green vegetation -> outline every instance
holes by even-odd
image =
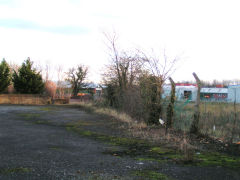
[[[147,156],[146,157],[136,158],[140,161],[148,161],[167,162],[173,162],[178,163],[183,165],[194,166],[203,166],[212,167],[217,166],[224,167],[232,169],[240,169],[240,157],[236,157],[219,153],[215,152],[200,152],[193,155],[193,157],[192,161],[186,161],[183,153],[174,151],[173,150],[156,147],[152,147],[150,151],[153,153],[151,154],[146,154]]]
[[[139,83],[140,88],[141,100],[143,104],[145,117],[146,119],[147,124],[159,124],[159,118],[162,112],[161,101],[161,93],[159,93],[159,86],[157,77],[153,76],[154,75],[144,74],[140,79],[140,85]]]
[[[15,168],[1,168],[0,170],[0,174],[4,174],[19,173],[26,173],[31,172],[31,169],[27,168],[19,167]]]
[[[69,131],[73,132],[85,137],[108,144],[113,146],[107,150],[103,153],[112,155],[118,157],[130,156],[140,161],[155,161],[161,163],[177,163],[186,166],[198,166],[217,167],[215,166],[225,167],[231,169],[240,169],[240,157],[236,157],[218,153],[214,152],[207,152],[201,151],[197,153],[192,150],[193,156],[191,160],[187,159],[185,154],[181,151],[161,145],[152,144],[148,141],[139,139],[123,137],[118,137],[100,133],[93,131],[91,131],[87,128],[90,126],[100,126],[99,122],[90,121],[86,121],[80,120],[76,122],[72,122],[65,124],[65,128]],[[38,124],[51,124],[51,122],[45,121],[39,119],[40,114],[34,113],[22,113],[18,115],[22,117],[27,120],[32,120],[33,123]],[[58,150],[58,147],[48,147],[53,150]]]
[[[173,152],[174,151],[166,148],[160,147],[152,147],[150,150],[150,151],[155,153],[162,154]]]
[[[40,116],[40,114],[36,113],[20,113],[17,115],[21,117],[25,119],[23,120],[27,120],[29,121],[33,124],[41,124],[48,125],[52,125],[52,123],[46,120],[39,120]]]
[[[146,142],[145,141],[131,138],[127,138],[111,136],[103,134],[101,134],[94,132],[86,130],[84,130],[78,125],[82,125],[77,123],[78,124],[68,124],[67,123],[66,128],[68,131],[72,131],[77,133],[82,136],[84,136],[97,140],[105,142],[112,145],[121,146],[135,146],[139,145],[143,146],[147,146]]]
[[[40,117],[40,114],[34,113],[21,113],[17,114],[21,117],[23,117],[25,119],[30,120]]]
[[[131,173],[135,176],[142,177],[145,179],[154,180],[173,180],[173,179],[164,174],[154,171],[148,170],[144,170],[140,171],[134,171]]]
[[[207,135],[214,137],[220,138],[223,140],[229,141],[231,139],[232,135],[233,127],[235,128],[235,133],[233,138],[235,142],[240,140],[240,125],[239,121],[240,113],[240,105],[238,104],[236,108],[238,110],[236,111],[237,117],[237,122],[234,126],[234,106],[232,103],[216,102],[201,102],[200,107],[200,120],[199,124],[200,132]],[[193,103],[189,103],[185,104],[178,102],[175,106],[174,128],[179,129],[184,131],[188,131],[190,127],[193,117],[194,108],[194,104]]]
[[[196,164],[196,165],[203,166],[218,166],[225,167],[233,169],[239,169],[240,167],[240,157],[238,157],[230,156],[214,152],[204,152],[206,153],[196,154],[194,158],[198,161]]]
[[[0,93],[4,92],[10,84],[11,80],[10,70],[9,66],[5,60],[4,58],[0,64]]]
[[[187,159],[185,154],[181,151],[161,146],[155,146],[147,141],[131,138],[125,138],[111,136],[94,132],[88,130],[84,130],[84,126],[93,126],[97,124],[85,122],[80,121],[75,123],[70,123],[66,125],[67,130],[75,132],[82,136],[88,137],[106,143],[113,145],[124,147],[123,149],[110,149],[104,153],[111,154],[118,157],[125,156],[130,156],[135,158],[140,161],[156,161],[160,163],[179,163],[183,165],[204,166],[218,166],[227,167],[233,169],[240,169],[240,158],[235,158],[235,157],[218,153],[201,152],[196,154],[193,150],[193,157],[191,160]],[[188,107],[184,107],[189,111],[192,109]],[[95,108],[94,112],[98,111]],[[190,106],[193,104],[189,104]]]
[[[111,149],[105,152],[106,153],[111,154],[115,156],[130,156],[134,157],[141,156],[136,159],[140,160],[151,160],[161,162],[165,162],[177,159],[178,158],[183,158],[183,155],[179,152],[171,149],[165,148],[156,147],[152,147],[151,143],[143,140],[131,138],[127,138],[111,136],[90,131],[86,130],[85,130],[78,125],[74,124],[69,124],[65,127],[68,131],[72,131],[78,133],[79,135],[91,138],[95,140],[101,141],[105,143],[117,146],[125,147],[126,148],[120,150],[118,149]]]
[[[49,148],[49,149],[57,151],[61,150],[61,147],[57,146],[51,146],[47,148]]]
[[[40,110],[43,111],[50,112],[56,110],[56,108],[52,107],[41,107]]]
[[[22,65],[19,69],[18,72],[14,71],[13,76],[13,80],[15,90],[20,93],[25,94],[38,94],[43,92],[44,88],[44,84],[40,72],[38,72],[32,67],[33,63],[33,62],[30,61],[30,58],[28,58]]]
[[[199,154],[195,154],[192,162],[186,162],[183,153],[171,149],[159,147],[153,147],[148,143],[141,140],[127,138],[123,138],[105,135],[89,131],[85,131],[79,127],[69,126],[68,125],[67,130],[76,132],[82,136],[89,137],[112,145],[121,146],[127,147],[127,149],[119,150],[110,150],[107,152],[116,156],[126,156],[126,155],[135,157],[136,156],[140,156],[137,160],[142,161],[148,160],[146,161],[169,162],[174,162],[182,164],[192,165],[203,166],[219,166],[231,168],[235,168],[240,169],[240,158],[236,158],[231,156],[225,155],[218,153],[211,153],[203,152]]]

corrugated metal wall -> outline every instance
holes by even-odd
[[[240,86],[230,86],[228,89],[228,101],[230,102],[234,102],[236,99],[236,103],[240,103]]]

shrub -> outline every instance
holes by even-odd
[[[23,62],[22,66],[19,68],[18,72],[14,71],[13,76],[13,81],[15,90],[20,93],[29,94],[38,94],[43,92],[44,88],[44,84],[42,78],[42,77],[39,72],[38,72],[32,67],[33,63],[29,60],[31,59],[29,57],[27,60]]]
[[[52,97],[53,99],[55,97],[56,93],[57,85],[53,82],[48,80],[48,81],[45,82],[45,91],[47,95]]]
[[[0,65],[0,93],[5,91],[10,84],[11,81],[10,70],[9,66],[5,60],[6,59],[3,59]]]

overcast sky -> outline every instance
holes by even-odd
[[[119,37],[119,43],[122,49],[135,48],[140,48],[144,50],[154,49],[155,52],[160,52],[165,49],[169,57],[180,56],[182,62],[180,66],[173,76],[174,80],[191,80],[193,71],[197,72],[200,78],[204,80],[240,79],[240,10],[240,4],[239,0],[148,0],[0,0],[0,58],[20,64],[28,57],[37,62],[41,63],[50,62],[52,65],[61,64],[67,69],[78,64],[85,64],[89,66],[91,71],[90,79],[96,82],[100,80],[100,75],[105,64],[108,64],[109,59],[104,42],[104,37],[102,31],[111,33],[114,29]]]

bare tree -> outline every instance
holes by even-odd
[[[59,65],[56,67],[57,75],[57,80],[58,78],[57,85],[57,97],[59,98],[63,98],[65,97],[66,83],[64,82],[66,78],[66,74],[63,70],[63,66]]]
[[[142,114],[144,110],[142,106],[142,101],[139,86],[139,80],[141,76],[143,69],[143,61],[138,55],[136,51],[126,51],[121,49],[118,44],[118,39],[115,33],[111,34],[105,34],[106,44],[108,49],[108,53],[110,58],[110,62],[105,68],[103,75],[102,73],[104,83],[107,86],[105,95],[107,104],[111,106],[119,109],[133,116],[137,119],[143,118]]]
[[[77,96],[78,92],[83,88],[84,82],[85,78],[86,79],[88,72],[88,67],[87,67],[83,65],[78,65],[77,68],[70,68],[68,72],[67,73],[67,78],[66,80],[71,83],[73,91],[73,95],[76,96]]]
[[[155,77],[156,81],[157,90],[158,106],[158,113],[160,117],[158,118],[162,118],[162,104],[161,106],[162,101],[163,85],[168,78],[174,73],[177,67],[177,62],[179,62],[179,57],[177,56],[171,59],[166,55],[166,51],[164,49],[163,53],[162,58],[159,57],[155,55],[153,51],[152,52],[153,55],[148,55],[142,51],[138,50],[141,55],[142,58],[145,63],[145,68]]]
[[[52,80],[52,67],[50,63],[48,62],[47,62],[43,65],[38,62],[37,66],[36,66],[39,71],[40,71],[42,76],[45,83],[45,91],[46,95],[50,96],[52,99],[53,101],[56,96],[57,85]]]
[[[54,99],[56,94],[57,86],[53,81],[47,80],[45,83],[45,88],[46,94],[52,98],[53,99]]]
[[[115,33],[112,36],[105,33],[106,34],[104,34],[108,42],[107,45],[108,48],[110,53],[109,54],[111,59],[111,63],[107,67],[107,71],[104,73],[105,81],[112,82],[116,82],[118,85],[122,94],[123,92],[132,87],[136,82],[136,81],[139,77],[139,75],[142,71],[142,67],[143,63],[142,59],[136,54],[138,53],[132,53],[124,51],[119,50],[119,47],[117,47],[117,37]]]
[[[43,71],[43,77],[46,82],[50,80],[51,82],[52,78],[52,67],[50,63],[48,61],[45,65],[45,67]]]
[[[10,61],[9,64],[11,76],[12,76],[14,72],[18,72],[18,69],[21,67],[19,65],[12,61]],[[8,88],[8,93],[10,93],[10,94],[15,92],[15,90],[12,81]]]
[[[173,58],[169,58],[166,54],[166,50],[164,48],[163,52],[162,57],[156,56],[153,50],[152,51],[152,55],[148,55],[142,51],[138,50],[141,55],[142,59],[146,62],[145,64],[145,68],[155,76],[158,78],[159,85],[162,86],[165,81],[176,71],[177,67],[177,62],[179,62],[179,56],[177,56]]]
[[[19,65],[11,61],[10,60],[9,64],[11,72],[11,74],[12,74],[15,72],[13,71],[18,72],[18,69],[21,67]]]

